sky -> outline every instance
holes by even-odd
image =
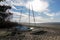
[[[15,21],[20,22],[18,21],[23,22],[28,22],[29,24],[29,12],[30,14],[30,22],[33,23],[34,23],[33,13],[34,11],[35,22],[38,23],[51,22],[60,22],[60,17],[59,19],[60,15],[60,0],[7,0],[3,2],[0,2],[1,5],[10,5],[12,8],[13,9],[9,10],[12,14],[13,12],[13,19],[12,17],[11,21]],[[20,21],[20,17],[21,15],[21,19]]]

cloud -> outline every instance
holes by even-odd
[[[9,5],[14,9],[16,10],[18,9],[14,6],[23,6],[27,8],[28,9],[32,10],[32,6],[33,7],[33,11],[38,12],[41,14],[40,12],[43,12],[44,15],[49,16],[49,18],[45,18],[40,16],[36,16],[35,19],[36,23],[47,22],[52,22],[51,18],[52,19],[54,19],[55,16],[59,16],[60,14],[60,12],[55,13],[53,12],[50,13],[49,11],[51,11],[47,8],[49,7],[49,3],[47,1],[39,0],[7,0],[4,2],[0,2],[0,4],[4,4]],[[21,22],[29,22],[29,16],[28,15],[29,13],[26,14],[22,13],[22,14],[18,12],[13,11],[15,12],[11,11],[13,14],[14,19],[13,17],[11,21],[15,21],[14,20],[18,22],[19,22],[20,18],[19,20],[20,16],[21,15],[22,15]],[[32,16],[30,16],[30,22],[34,23],[34,20]],[[36,14],[37,14],[37,13],[36,12]]]
[[[24,14],[17,12],[10,11],[12,14],[13,12],[13,19],[12,17],[11,21],[15,22],[15,21],[21,23],[22,22],[27,23],[29,23],[29,15]],[[31,15],[30,17],[30,23],[39,23],[46,22],[51,22],[53,20],[46,18],[44,18],[40,16],[35,17],[35,22],[34,21],[34,19]],[[21,15],[21,19],[20,17]],[[19,22],[19,21],[20,21],[20,22]]]
[[[52,13],[48,12],[44,12],[44,14],[51,17],[56,16],[54,17],[59,16],[60,16],[60,11],[58,12],[54,13],[56,12],[50,12]]]
[[[42,12],[48,9],[49,3],[45,1],[39,0],[32,0],[34,1],[30,1],[26,3],[26,7],[31,10],[32,10],[32,6],[34,11]]]
[[[56,16],[60,16],[60,11],[55,14]]]
[[[21,6],[25,6],[25,4],[29,1],[31,0],[6,0],[5,2],[11,5]]]
[[[54,19],[54,16],[56,16],[55,13],[45,12],[44,13],[45,15],[51,18],[49,19],[52,20]]]
[[[57,17],[60,16],[60,11],[56,12],[44,12],[45,15],[51,17],[49,18],[53,20],[54,18],[57,22]]]
[[[2,5],[2,3],[7,5],[11,5],[12,7],[16,9],[14,6],[14,5],[19,6],[24,6],[29,9],[32,10],[32,6],[34,11],[42,12],[48,9],[49,3],[47,1],[39,0],[17,0],[19,1],[15,0],[6,0],[6,1],[1,3]],[[29,7],[29,5],[30,5],[30,6]]]
[[[33,6],[33,11],[42,12],[46,11],[47,10],[48,10],[49,3],[47,1],[39,0],[17,0],[19,1],[15,0],[6,0],[5,2],[1,2],[0,4],[4,4],[9,5],[13,8],[16,9],[14,6],[14,5],[17,6],[24,6],[29,9],[30,9],[31,11]]]
[[[55,13],[44,12],[45,15],[50,16],[50,17],[55,16]]]

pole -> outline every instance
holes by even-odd
[[[29,27],[30,25],[30,10],[29,11]],[[29,7],[30,8],[30,4]]]
[[[21,12],[19,20],[19,24],[21,22],[22,14],[22,9]],[[23,7],[22,8],[23,10]]]
[[[36,23],[35,16],[33,9],[33,6],[31,4],[32,9],[33,19],[35,24],[34,24],[36,27],[36,24],[35,21]]]

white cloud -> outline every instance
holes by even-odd
[[[13,18],[10,20],[13,21],[19,22],[19,20],[22,22],[29,23],[29,15],[27,15],[22,13],[22,14],[17,12],[9,11],[13,13]],[[39,16],[35,17],[35,23],[39,23],[46,22],[51,22],[52,20],[51,19],[40,17],[42,16]],[[31,15],[30,17],[30,22],[33,23],[34,23],[34,19]],[[21,14],[21,20],[19,19],[20,17]]]
[[[1,4],[4,4],[12,6],[12,8],[13,8],[17,9],[14,7],[14,5],[19,6],[25,6],[29,9],[32,10],[32,6],[34,11],[42,12],[48,10],[49,3],[47,1],[39,0],[34,0],[30,1],[26,0],[29,2],[24,3],[23,1],[25,0],[6,0],[5,2],[1,2]],[[30,5],[30,6],[29,7],[29,5]]]
[[[44,13],[45,15],[50,17],[50,20],[53,20],[54,18],[55,15],[56,17],[55,13],[45,12]]]
[[[60,16],[60,11],[55,13],[53,12],[49,13],[51,12],[44,12],[44,14],[48,16],[52,17],[56,16],[54,17],[59,16]]]
[[[28,1],[30,2],[26,3],[26,7],[32,10],[32,6],[34,11],[42,12],[48,9],[49,3],[45,1],[38,0],[34,0],[32,1]]]
[[[16,1],[18,0],[6,0],[7,3],[11,5],[15,5],[19,6],[23,4],[22,3],[21,0]]]
[[[60,11],[58,12],[54,13],[56,12],[50,12],[52,13],[48,12],[44,12],[45,15],[50,17],[51,20],[55,19],[57,21],[55,17],[60,16]]]
[[[55,16],[55,13],[44,12],[44,14],[51,17]]]
[[[6,2],[1,2],[0,4],[4,4],[12,6],[12,8],[16,9],[14,6],[14,5],[19,6],[25,6],[29,9],[32,10],[32,6],[33,6],[33,10],[39,12],[44,12],[45,15],[51,17],[51,18],[44,18],[40,16],[35,17],[37,23],[44,22],[52,22],[52,20],[50,19],[54,19],[54,16],[56,16],[60,15],[60,12],[56,13],[57,14],[53,13],[49,13],[48,11],[51,11],[47,8],[49,7],[49,3],[47,1],[37,0],[28,1],[27,3],[23,3],[22,0],[6,0]],[[21,14],[22,15],[21,22],[29,22],[29,16],[25,14],[23,14],[16,12],[10,11],[12,12],[14,17],[17,17],[18,15],[18,18],[14,18],[12,19],[18,22],[19,22],[19,18]],[[30,16],[30,22],[34,22],[33,18],[34,17]],[[29,6],[30,4],[30,8]],[[29,14],[29,13],[28,12],[28,14]]]
[[[55,14],[56,16],[60,16],[60,11]]]
[[[15,7],[12,5],[21,6],[25,6],[29,9],[32,10],[32,5],[33,7],[34,12],[35,11],[42,12],[48,9],[49,3],[47,1],[37,0],[31,0],[33,1],[26,0],[29,2],[24,3],[23,1],[25,0],[5,0],[7,1],[3,2],[3,4],[11,5],[14,9]],[[30,8],[29,6],[30,4]],[[1,2],[1,4],[2,4],[2,3]]]

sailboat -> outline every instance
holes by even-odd
[[[9,28],[14,28],[14,31],[11,34],[16,34],[17,30],[20,30],[20,32],[22,32],[22,30],[20,30],[21,29],[21,27],[28,27],[28,28],[24,28],[27,29],[27,31],[32,31],[33,33],[32,34],[36,34],[36,32],[40,34],[40,33],[45,33],[46,31],[43,30],[40,30],[40,29],[36,30],[37,28],[53,28],[53,29],[60,29],[59,25],[60,26],[60,23],[36,23],[35,16],[34,12],[33,12],[33,7],[32,7],[33,20],[34,20],[34,23],[32,23],[30,22],[30,10],[29,10],[29,23],[18,23],[18,22],[11,22],[11,21],[9,21],[10,20],[10,18],[8,18],[9,16],[14,15],[11,13],[9,11],[7,14],[6,11],[7,9],[11,9],[11,7],[9,6],[4,5],[2,6],[0,5],[0,9],[2,9],[2,10],[0,10],[0,29],[2,29],[2,28],[5,29],[8,28],[9,29]],[[22,15],[20,15],[20,20],[19,21],[21,21],[21,18],[23,18],[21,17]],[[26,31],[26,30],[23,30],[23,31]],[[12,18],[14,18],[12,17]],[[16,28],[16,27],[18,27]],[[22,13],[22,12],[21,12]],[[7,20],[6,20],[7,19]],[[23,28],[22,28],[23,29]],[[33,30],[34,30],[34,31]],[[8,32],[8,31],[7,32]]]
[[[0,25],[1,23],[0,27],[3,27],[1,26],[9,28],[10,27],[16,26],[19,25],[30,27],[31,28],[32,27],[36,28],[34,27],[41,27],[54,28],[60,28],[59,25],[60,27],[60,23],[56,22],[51,23],[47,22],[49,23],[36,23],[35,16],[33,15],[35,15],[33,11],[33,7],[32,6],[32,11],[34,23],[30,23],[30,9],[29,12],[29,23],[21,23],[13,22],[9,21],[9,17],[7,21],[4,20],[8,17],[8,16],[13,15],[13,14],[9,12],[10,13],[6,13],[7,8],[8,9],[12,9],[11,8],[10,6],[4,6],[6,5],[1,6],[0,4],[0,10],[1,8],[0,13]],[[23,15],[20,15],[20,19],[19,22],[21,20],[21,16]],[[7,24],[8,24],[9,27],[7,27]],[[4,24],[5,24],[5,25],[4,26]]]
[[[29,23],[19,23],[22,25],[32,28],[32,29],[37,28],[51,28],[56,29],[60,29],[60,22],[50,22],[40,23],[36,23],[35,16],[35,14],[33,10],[33,6],[32,5],[28,5],[32,8],[33,19],[34,23],[31,23],[30,20],[30,9],[29,12]]]

